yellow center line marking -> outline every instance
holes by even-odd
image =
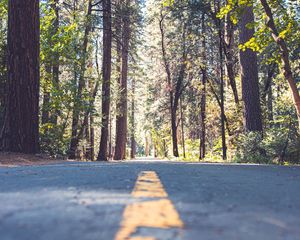
[[[127,205],[124,211],[120,229],[116,235],[115,240],[157,240],[151,236],[131,236],[137,233],[138,228],[159,228],[163,229],[174,228],[182,228],[184,224],[181,220],[179,215],[172,203],[167,197],[168,196],[159,178],[155,172],[151,171],[142,171],[139,175],[132,193],[132,197],[141,199],[147,198],[143,201]],[[146,199],[148,198],[155,198],[152,200]]]
[[[158,197],[163,198],[168,196],[164,189],[164,188],[159,178],[155,172],[149,171],[143,171],[145,172],[141,172],[137,180],[136,184],[132,193],[133,196],[137,198],[142,197],[149,197],[153,198]]]

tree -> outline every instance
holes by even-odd
[[[102,92],[102,121],[101,136],[99,154],[97,160],[102,160],[106,161],[108,158],[108,135],[109,129],[110,107],[110,92],[111,70],[112,34],[112,29],[111,6],[111,0],[103,0],[102,4],[103,10],[103,54],[102,73],[103,77]]]
[[[260,104],[260,100],[258,78],[257,55],[252,49],[247,48],[246,50],[240,50],[240,64],[241,72],[242,88],[242,92],[245,109],[245,127],[246,131],[255,131],[262,132],[262,117]],[[244,44],[248,42],[254,35],[254,31],[253,27],[248,26],[254,22],[254,17],[253,8],[250,6],[245,6],[243,9],[240,25],[240,31],[239,35],[240,39],[240,44]]]
[[[166,35],[165,30],[164,21],[168,13],[163,13],[163,9],[161,9],[160,16],[159,24],[161,36],[161,50],[163,62],[167,78],[167,82],[169,90],[169,100],[171,120],[172,145],[173,149],[173,153],[174,157],[179,157],[177,131],[178,127],[177,120],[177,112],[179,105],[179,101],[185,87],[184,84],[184,80],[186,72],[187,57],[187,53],[186,40],[187,31],[185,23],[183,23],[183,26],[180,26],[181,32],[181,48],[182,48],[179,66],[175,66],[178,68],[178,73],[172,74],[169,61],[167,54],[167,49],[165,35]]]
[[[207,46],[206,41],[206,33],[205,18],[205,14],[203,14],[201,19],[202,23],[202,55],[203,67],[201,68],[202,78],[201,82],[202,84],[201,94],[200,109],[200,150],[199,159],[204,159],[206,154],[206,103],[207,85],[207,67],[206,60],[207,62],[206,51],[207,51],[206,46]]]
[[[91,18],[93,3],[92,5],[92,0],[88,0],[88,7],[86,15],[86,23],[84,33],[83,40],[80,53],[81,54],[80,61],[80,70],[77,90],[75,93],[74,100],[74,104],[72,122],[72,134],[69,151],[69,158],[71,159],[75,159],[76,157],[76,151],[78,144],[79,140],[80,140],[78,136],[78,130],[80,126],[79,123],[81,112],[82,96],[85,85],[85,75],[86,69],[87,53],[87,49],[89,40],[89,36],[92,26]]]
[[[230,18],[230,17],[229,13],[226,17],[225,22],[225,34],[223,43],[224,47],[224,51],[226,62],[226,66],[227,74],[229,79],[229,83],[231,87],[234,96],[234,100],[237,105],[239,105],[239,99],[238,92],[236,84],[235,74],[234,67],[235,63],[234,48],[234,26]]]
[[[136,155],[136,141],[135,134],[136,136],[136,131],[135,126],[136,128],[135,120],[136,122],[135,115],[135,94],[136,82],[135,77],[133,77],[132,82],[132,91],[131,96],[132,94],[131,103],[131,140],[130,138],[131,144],[131,154],[130,152],[131,159],[134,159]]]
[[[8,75],[4,125],[1,132],[0,143],[1,151],[8,151],[28,153],[35,153],[39,152],[39,82],[40,78],[39,67],[39,42],[40,38],[39,23],[39,0],[10,0],[8,10]]]
[[[282,63],[282,67],[283,73],[285,78],[288,82],[293,99],[295,108],[297,113],[299,128],[300,131],[300,98],[299,91],[295,82],[292,71],[289,58],[289,52],[288,48],[284,39],[279,33],[276,27],[272,11],[267,1],[265,0],[260,0],[261,3],[268,18],[267,25],[270,31],[275,42],[279,48],[280,50],[280,54]]]
[[[4,115],[5,95],[5,84],[7,80],[7,16],[7,0],[5,1],[1,1],[0,4],[0,129],[2,129],[4,119]]]
[[[128,113],[127,104],[127,89],[128,67],[129,45],[131,33],[130,23],[131,19],[131,15],[130,10],[131,0],[127,0],[122,4],[121,31],[122,35],[121,36],[121,42],[122,40],[121,49],[121,73],[119,85],[120,91],[120,99],[118,103],[118,112],[116,122],[116,139],[115,154],[114,156],[115,160],[121,160],[125,159],[126,155],[127,130],[127,117]]]

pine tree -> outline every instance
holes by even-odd
[[[39,43],[40,39],[39,22],[39,0],[10,0],[8,8],[8,75],[4,125],[1,134],[1,150],[6,151],[29,153],[35,153],[39,152],[39,82],[40,78],[39,67]]]

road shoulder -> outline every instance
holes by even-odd
[[[65,159],[53,158],[47,155],[39,154],[34,155],[30,154],[12,153],[5,152],[1,152],[0,155],[0,168],[3,167],[9,167],[24,166],[43,165],[54,164],[58,163],[69,162],[69,161]]]

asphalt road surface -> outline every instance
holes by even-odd
[[[139,240],[207,240],[214,239],[223,240],[248,239],[255,240],[300,239],[300,167],[295,167],[183,163],[156,161],[135,161],[118,163],[66,163],[40,166],[0,168],[0,240],[120,240],[124,239]]]

